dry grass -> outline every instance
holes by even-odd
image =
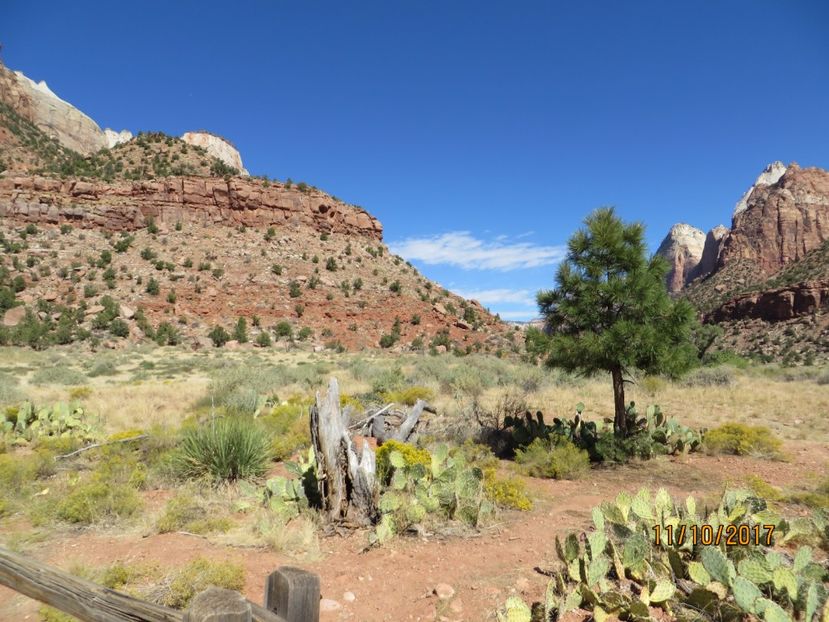
[[[356,396],[370,392],[379,374],[396,367],[401,367],[406,385],[425,385],[436,394],[432,402],[447,421],[466,420],[475,408],[493,411],[506,390],[518,390],[531,410],[542,410],[549,421],[553,416],[573,416],[577,402],[585,403],[585,415],[592,420],[612,417],[612,396],[610,378],[562,379],[552,372],[534,370],[525,364],[497,361],[497,368],[491,367],[495,359],[364,354],[343,354],[249,350],[226,352],[218,350],[195,354],[182,349],[141,347],[102,355],[115,366],[116,374],[91,377],[84,383],[92,392],[83,402],[90,412],[102,415],[108,433],[131,428],[147,428],[154,424],[176,425],[193,412],[196,403],[208,396],[209,379],[228,365],[267,366],[283,365],[292,369],[321,367],[325,373],[310,373],[304,378],[275,388],[282,400],[292,395],[310,396],[332,376],[338,377],[342,392]],[[711,428],[730,421],[767,426],[784,440],[829,441],[829,385],[821,385],[806,375],[792,380],[770,368],[735,370],[731,386],[687,386],[681,382],[647,379],[627,387],[626,399],[636,401],[643,411],[647,404],[658,403],[666,414],[679,418],[688,425]],[[68,366],[83,371],[104,360],[101,354],[70,355],[58,350],[40,352],[4,347],[0,353],[5,373],[19,379],[18,389],[38,402],[66,400],[74,387],[57,384],[33,385],[29,379],[39,368]],[[487,379],[493,368],[500,374],[497,384]],[[528,389],[515,387],[527,377],[533,378]],[[428,367],[432,377],[422,371]],[[448,378],[434,378],[444,373]]]

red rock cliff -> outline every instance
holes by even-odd
[[[726,238],[719,258],[718,270],[733,261],[749,260],[755,264],[759,273],[770,276],[792,261],[800,260],[809,252],[821,246],[829,237],[829,172],[818,168],[801,168],[793,163],[776,184],[755,187],[748,199],[746,209],[734,215],[733,228]]]
[[[84,228],[99,227],[117,231],[138,229],[146,226],[148,217],[161,223],[192,222],[208,225],[225,225],[310,227],[320,231],[357,235],[382,240],[382,224],[362,209],[341,202],[320,191],[304,192],[278,184],[266,186],[261,181],[236,178],[175,177],[149,181],[109,183],[51,179],[42,177],[16,177],[0,179],[0,217],[28,222],[69,223]]]

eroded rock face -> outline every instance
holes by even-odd
[[[53,93],[44,81],[36,83],[17,70],[13,72],[0,64],[0,99],[21,116],[33,123],[49,136],[55,138],[64,146],[83,154],[90,154],[108,145],[103,131],[93,120],[76,108]]]
[[[212,156],[217,158],[229,166],[236,168],[244,175],[248,175],[248,171],[244,168],[240,154],[236,148],[227,140],[219,136],[206,132],[187,132],[182,135],[181,139],[191,145],[202,147]]]
[[[759,273],[766,276],[772,275],[787,264],[804,258],[806,254],[822,245],[829,237],[829,172],[818,168],[802,168],[792,163],[775,184],[755,186],[747,202],[746,208],[734,216],[732,230],[726,238],[718,262],[718,270],[733,261],[748,260],[755,264]]]
[[[759,319],[769,322],[786,320],[816,312],[822,306],[829,304],[829,282],[822,281],[800,284],[784,288],[757,293],[745,294],[727,302],[706,316],[707,321],[719,322],[732,320]]]
[[[123,130],[119,132],[107,128],[104,131],[108,149],[120,144],[127,142],[133,138],[133,134],[127,130]]]
[[[737,203],[731,217],[735,217],[747,209],[749,199],[754,189],[758,187],[769,186],[775,184],[786,171],[787,167],[780,161],[775,161],[767,166],[759,175],[752,186],[748,189]]]
[[[696,267],[691,271],[689,281],[709,275],[716,269],[717,264],[725,239],[729,232],[727,228],[722,225],[721,224],[709,231],[706,236],[701,258]]]
[[[346,233],[382,240],[382,224],[362,209],[334,200],[331,196],[319,191],[303,192],[277,184],[263,185],[261,181],[237,178],[174,177],[149,181],[111,183],[64,180],[40,177],[15,177],[0,179],[0,217],[26,222],[69,223],[82,228],[100,227],[115,231],[132,230],[145,227],[149,218],[171,225],[178,221],[207,225],[264,227],[273,226],[310,227],[322,232]]]
[[[693,272],[701,260],[706,237],[702,231],[687,224],[681,223],[673,226],[658,248],[657,253],[668,261],[671,267],[666,277],[667,288],[671,292],[676,292],[682,289],[690,280]]]

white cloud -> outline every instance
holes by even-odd
[[[535,305],[536,301],[534,291],[529,289],[514,289],[500,288],[501,289],[471,290],[455,289],[454,292],[463,298],[476,300],[484,305],[518,304],[531,307]]]
[[[564,246],[541,246],[526,242],[510,242],[502,236],[490,241],[479,240],[465,230],[418,238],[409,238],[389,245],[393,252],[409,260],[418,261],[431,265],[440,264],[452,265],[467,270],[473,269],[506,271],[539,267],[559,263],[567,252]]]

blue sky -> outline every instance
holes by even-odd
[[[307,181],[366,208],[384,223],[386,241],[433,279],[460,293],[475,296],[507,318],[525,319],[534,315],[534,291],[551,286],[565,241],[594,207],[614,204],[624,218],[646,222],[649,245],[654,249],[672,224],[681,220],[705,229],[729,221],[733,205],[765,165],[776,159],[829,168],[829,3],[755,0],[538,2],[394,1],[361,2],[279,1],[40,2],[36,0],[1,0],[0,37],[5,64],[47,84],[106,128],[182,132],[205,127],[232,140],[251,173]]]

